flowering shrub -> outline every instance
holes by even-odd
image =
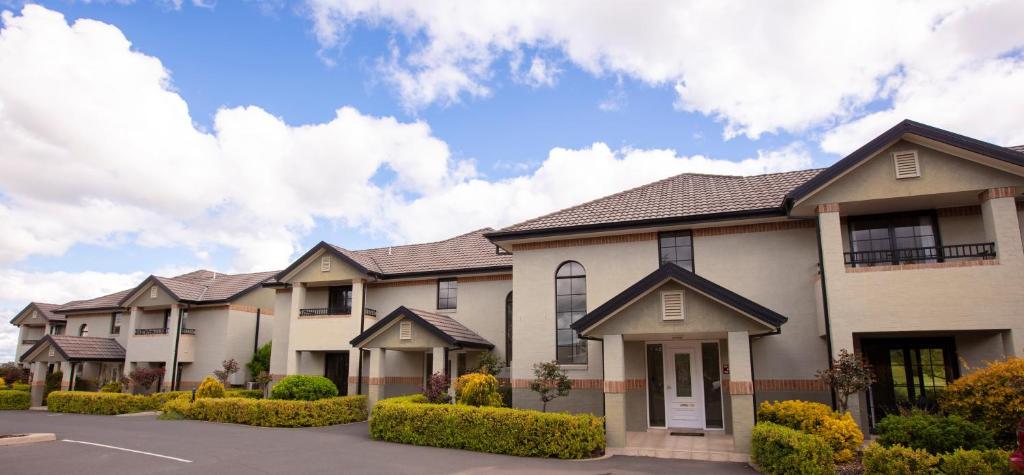
[[[947,387],[939,402],[941,408],[945,413],[957,415],[965,419],[979,423],[992,430],[995,435],[997,443],[1007,448],[1015,446],[1015,429],[1017,424],[1024,416],[1024,359],[1012,358],[1003,361],[990,363],[985,367],[958,379]]]
[[[456,381],[456,400],[458,404],[477,406],[487,406],[500,407],[502,404],[502,398],[498,390],[498,381],[493,375],[484,373],[469,373],[459,377]]]
[[[198,387],[196,391],[196,398],[221,398],[225,397],[225,389],[223,384],[213,377],[207,376],[204,379]]]
[[[154,384],[162,379],[165,373],[164,368],[156,368],[138,367],[129,373],[129,378],[135,386],[136,392],[145,392],[151,389]]]
[[[430,403],[447,403],[450,399],[448,392],[450,385],[450,380],[444,373],[433,373],[427,380],[422,392]]]
[[[758,420],[777,424],[821,437],[833,449],[835,461],[841,463],[851,460],[856,450],[863,442],[863,434],[848,412],[841,415],[822,403],[791,400],[778,402],[770,403],[766,401],[761,403],[758,410]]]

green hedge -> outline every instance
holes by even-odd
[[[31,401],[29,392],[17,390],[0,390],[0,410],[25,410],[30,408]]]
[[[982,425],[971,422],[955,415],[946,416],[932,415],[919,412],[904,416],[888,415],[877,424],[878,442],[884,446],[902,445],[906,447],[924,449],[933,454],[950,453],[959,448],[976,449],[995,448],[993,433]]]
[[[226,389],[225,392],[224,397],[232,397],[254,399],[263,399],[263,390],[232,389]]]
[[[147,395],[136,395],[117,393],[67,391],[55,391],[48,396],[48,411],[53,412],[87,414],[113,415],[157,410],[169,400],[184,396],[191,396],[191,391],[182,391],[158,393]]]
[[[291,375],[285,377],[275,384],[271,390],[271,398],[283,400],[302,400],[313,401],[338,396],[339,392],[335,384],[329,379],[323,376],[299,375]]]
[[[1001,475],[1013,473],[1009,460],[1010,452],[1005,450],[967,450],[959,449],[939,456],[931,454],[922,449],[917,449],[896,445],[885,447],[877,443],[872,443],[865,449],[862,460],[865,475],[923,475],[938,474],[961,475]]]
[[[429,404],[422,394],[381,400],[374,406],[369,422],[371,438],[379,440],[417,445],[453,448],[510,455],[572,459],[591,457],[602,452],[605,445],[603,418],[587,414],[574,415],[505,408],[442,404]]]
[[[184,418],[214,422],[233,423],[269,427],[307,427],[332,425],[367,420],[366,396],[345,396],[309,401],[271,400],[230,397],[226,398],[202,398],[190,403],[185,399],[173,401],[163,407],[165,413],[173,413],[169,418]]]
[[[1009,462],[1010,451],[994,449],[988,450],[965,450],[959,449],[953,452],[941,455],[939,468],[941,473],[953,475],[1000,475],[1013,473]]]
[[[824,438],[770,422],[758,422],[752,431],[752,460],[758,464],[763,473],[771,475],[784,474],[818,475],[819,474],[835,474],[832,448]]]
[[[11,389],[14,390],[18,391],[31,392],[31,385],[27,383],[16,383],[18,382],[11,384]]]

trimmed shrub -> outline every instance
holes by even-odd
[[[263,398],[263,391],[259,390],[233,389],[228,389],[224,391],[224,397],[233,398],[261,399]]]
[[[865,475],[922,475],[932,473],[939,462],[939,457],[933,455],[922,449],[914,449],[898,445],[887,447],[873,442],[864,450],[862,461]]]
[[[997,443],[1004,448],[1013,448],[1016,442],[1015,431],[1018,421],[1024,418],[1024,358],[1011,358],[1003,361],[990,363],[985,367],[958,379],[947,386],[938,403],[943,411],[983,425],[993,432]]]
[[[821,403],[793,400],[770,403],[766,401],[761,403],[758,409],[758,421],[770,422],[818,436],[827,442],[834,452],[834,458],[837,463],[843,463],[852,460],[858,447],[863,443],[863,434],[852,417],[850,413],[839,414],[826,405]]]
[[[16,382],[11,385],[11,389],[17,391],[31,392],[31,385],[26,383],[20,383]]]
[[[1009,462],[1010,452],[996,449],[990,450],[968,450],[958,449],[953,452],[941,455],[939,469],[941,473],[953,475],[1000,475],[1013,473]]]
[[[933,454],[948,453],[960,448],[973,449],[994,448],[993,434],[986,428],[955,415],[945,416],[931,415],[918,411],[906,416],[886,416],[876,426],[879,443],[884,446],[901,445],[907,447],[924,449]]]
[[[429,404],[425,396],[417,395],[381,400],[374,406],[369,423],[371,437],[378,440],[417,445],[452,448],[509,455],[574,459],[590,457],[603,452],[605,441],[603,418],[588,414],[545,413],[537,411],[506,408],[439,404]]]
[[[109,393],[122,393],[124,388],[121,382],[117,381],[111,381],[102,386],[99,391]]]
[[[187,391],[167,392],[148,395],[136,395],[119,393],[99,392],[55,391],[50,396],[48,407],[49,412],[109,415],[113,415],[158,410],[169,400],[185,396],[190,397],[191,393]]]
[[[751,458],[765,474],[773,475],[782,474],[797,474],[810,475],[835,473],[833,450],[823,438],[771,422],[758,422],[752,431],[752,449]]]
[[[456,381],[456,402],[460,404],[475,406],[482,406],[501,407],[502,403],[502,399],[501,395],[498,391],[499,384],[497,379],[490,374],[484,373],[469,373],[459,377]]]
[[[331,380],[322,376],[296,375],[291,375],[284,378],[273,387],[271,391],[271,399],[296,400],[300,400],[313,401],[326,398],[336,397],[339,394],[337,388]]]
[[[30,394],[24,391],[14,390],[0,390],[0,410],[26,410],[30,408]]]
[[[186,418],[213,422],[232,423],[268,427],[308,427],[334,425],[367,420],[366,396],[345,396],[320,399],[315,401],[295,400],[274,400],[235,398],[202,398],[190,403],[183,400],[173,401],[164,405],[165,411],[180,414]]]
[[[0,389],[3,389],[7,387],[7,383],[3,377],[0,377]]]
[[[203,398],[221,398],[225,397],[225,391],[224,386],[220,381],[207,375],[197,388],[195,395],[196,399]]]

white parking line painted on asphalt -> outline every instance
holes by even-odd
[[[63,442],[75,443],[95,446],[118,450],[163,458],[185,463],[192,463],[192,461],[175,457],[165,455],[142,451],[119,447],[97,443],[91,442],[81,441],[66,439],[62,439]]]

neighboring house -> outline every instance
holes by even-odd
[[[482,234],[494,230],[482,229],[439,242],[354,251],[324,243],[318,244],[276,276],[275,281],[266,285],[278,288],[275,313],[282,316],[275,323],[271,371],[275,380],[289,374],[320,374],[332,379],[343,393],[369,393],[373,399],[417,391],[432,372],[448,372],[455,376],[476,367],[480,351],[493,350],[499,355],[506,355],[506,319],[512,286],[511,256],[499,252]],[[357,388],[360,373],[363,385]],[[355,348],[363,348],[362,356]]]
[[[204,377],[221,367],[222,361],[234,357],[243,368],[230,382],[238,385],[252,379],[243,365],[250,360],[255,348],[271,340],[274,292],[261,286],[277,271],[233,275],[200,270],[174,277],[151,276],[134,288],[87,300],[73,301],[49,310],[64,319],[67,330],[60,336],[53,335],[40,339],[19,356],[19,361],[32,369],[34,386],[41,388],[46,375],[58,370],[63,372],[63,387],[96,386],[129,374],[139,366],[165,368],[165,375],[161,385],[162,390],[195,388]],[[41,401],[41,391],[36,402]]]
[[[60,306],[59,304],[32,302],[10,320],[11,325],[19,326],[19,332],[15,356],[19,362],[23,354],[44,336],[49,334],[58,335],[63,334],[65,323],[63,315],[53,313],[54,309]]]
[[[743,177],[694,174],[676,176],[493,231],[484,230],[437,243],[352,252],[322,242],[277,276],[276,327],[272,370],[275,378],[294,373],[327,374],[338,382],[347,370],[352,391],[366,392],[371,400],[414,391],[429,373],[443,367],[453,377],[473,365],[481,350],[509,358],[514,407],[540,408],[539,398],[528,389],[534,363],[558,360],[574,382],[570,396],[553,401],[549,409],[605,414],[610,448],[625,446],[633,433],[659,428],[730,435],[729,451],[748,452],[756,402],[794,398],[831,403],[832,395],[815,377],[843,348],[865,355],[876,368],[878,383],[852,403],[852,412],[863,428],[903,405],[927,405],[948,382],[987,361],[1024,352],[1024,264],[1021,194],[1024,189],[1024,153],[905,120],[829,168]],[[451,289],[457,289],[457,310],[446,310]]]

